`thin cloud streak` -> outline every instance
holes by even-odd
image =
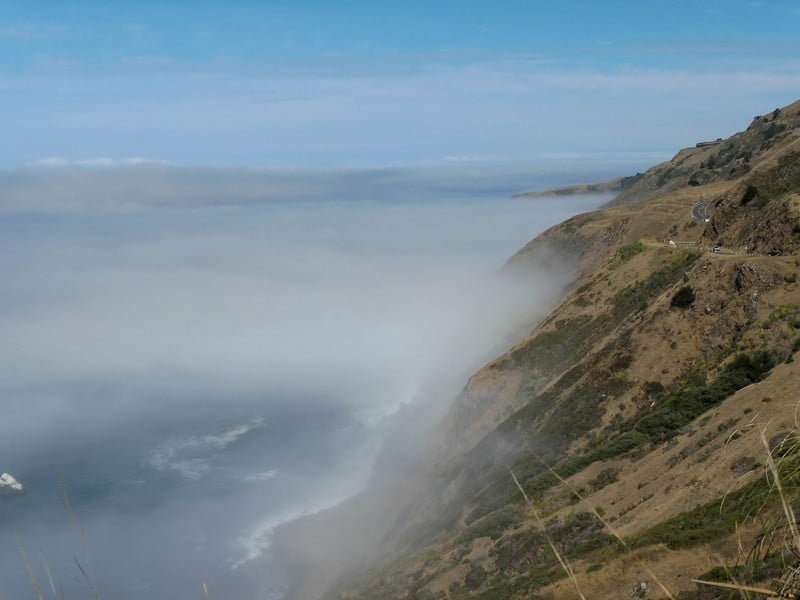
[[[74,159],[62,157],[48,157],[27,162],[23,167],[54,167],[58,168],[71,167],[107,168],[153,164],[154,165],[167,164],[160,160],[138,157],[133,157],[118,159],[107,157],[96,157],[81,159]]]
[[[792,101],[800,83],[800,64],[789,62],[729,69],[612,68],[576,68],[568,63],[542,64],[541,57],[516,58],[459,65],[431,63],[405,72],[311,75],[304,73],[261,74],[254,68],[234,65],[122,67],[112,78],[79,69],[60,74],[5,79],[10,96],[0,104],[11,116],[8,133],[18,142],[0,152],[0,162],[32,162],[48,156],[96,156],[101,148],[106,156],[144,156],[179,164],[349,164],[440,159],[446,156],[531,156],[545,152],[588,152],[629,149],[649,150],[672,149],[692,141],[678,136],[690,126],[699,128],[698,135],[721,137],[741,127],[743,114],[762,112]],[[60,97],[58,106],[45,103],[34,110],[22,108],[10,97],[38,99],[46,95]],[[704,105],[713,101],[718,107],[710,116]]]
[[[53,41],[61,39],[67,36],[69,30],[65,27],[52,25],[36,24],[27,24],[17,23],[0,27],[0,40],[6,40],[29,43],[34,42]]]

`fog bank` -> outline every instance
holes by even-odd
[[[398,408],[427,398],[432,419],[471,372],[529,324],[532,309],[550,299],[559,280],[499,276],[505,259],[543,228],[602,203],[601,196],[512,203],[497,187],[497,172],[472,172],[465,183],[424,172],[345,175],[328,171],[280,176],[148,166],[106,170],[67,169],[6,172],[0,179],[0,305],[0,400],[6,425],[0,440],[0,471],[10,471],[29,491],[20,498],[0,498],[0,520],[8,531],[17,531],[29,554],[42,547],[57,580],[74,594],[80,587],[73,558],[82,552],[59,498],[55,475],[60,473],[82,525],[101,593],[117,598],[197,597],[201,581],[208,581],[216,597],[257,598],[272,586],[279,594],[279,575],[246,566],[269,548],[269,534],[277,523],[331,504],[361,489]],[[0,593],[14,598],[30,591],[13,537],[0,545]],[[530,175],[516,173],[520,185]]]

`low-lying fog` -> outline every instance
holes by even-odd
[[[52,592],[44,561],[67,599],[92,596],[85,580],[93,574],[102,597],[118,600],[149,598],[200,598],[206,581],[212,598],[279,598],[280,574],[269,571],[269,534],[276,524],[337,502],[363,486],[391,416],[401,405],[417,401],[434,418],[471,372],[531,324],[531,316],[558,291],[559,277],[514,279],[497,275],[507,257],[543,229],[570,216],[599,206],[607,196],[510,201],[510,192],[619,174],[615,172],[546,176],[544,172],[480,169],[351,171],[239,171],[151,166],[103,170],[24,169],[0,174],[0,470],[13,474],[27,489],[25,496],[0,496],[0,594],[7,598],[33,597],[35,585],[26,573],[29,566],[47,598]],[[61,477],[85,539],[86,553],[62,500],[56,474]],[[29,562],[23,565],[15,532]]]

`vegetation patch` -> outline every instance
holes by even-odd
[[[643,390],[647,397],[659,397],[663,396],[666,391],[664,386],[661,382],[655,381],[646,381],[643,386]]]
[[[696,294],[691,286],[683,286],[674,294],[670,302],[671,306],[679,308],[687,308],[691,306],[695,300]]]
[[[456,539],[456,543],[463,543],[475,539],[483,537],[489,537],[493,539],[499,539],[505,531],[520,524],[524,519],[524,515],[522,510],[519,506],[511,505],[507,505],[491,513],[476,520],[461,531]]]
[[[675,171],[675,167],[670,167],[661,173],[656,183],[657,187],[661,187],[667,183],[670,179]]]
[[[623,455],[651,440],[645,435],[636,431],[627,431],[610,440],[597,445],[586,452],[569,456],[559,461],[552,467],[552,471],[539,472],[529,480],[524,482],[526,491],[533,494],[541,493],[560,483],[559,477],[565,479],[581,471],[593,463]]]
[[[746,188],[740,201],[740,206],[745,206],[755,199],[758,194],[758,189],[755,185],[749,184]]]
[[[781,321],[786,322],[791,327],[795,329],[800,329],[800,304],[787,304],[785,305],[779,305],[775,306],[769,318],[770,323]]]
[[[800,467],[800,451],[797,438],[792,434],[778,436],[770,450],[775,460],[777,475],[781,483],[781,490],[779,494],[775,485],[775,473],[767,472],[768,477],[762,477],[734,492],[667,520],[632,537],[627,541],[631,547],[639,547],[663,542],[671,549],[686,548],[718,540],[734,532],[738,524],[757,515],[765,523],[764,532],[759,541],[759,547],[765,555],[772,547],[785,541],[787,523],[779,521],[777,525],[771,523],[769,513],[780,505],[781,497],[793,504],[799,496],[800,484],[797,474]],[[778,518],[782,519],[782,512],[777,510]]]
[[[778,135],[786,130],[787,125],[783,123],[779,124],[773,121],[770,125],[764,132],[764,139],[768,140]]]
[[[678,515],[640,533],[628,540],[629,547],[638,547],[662,543],[671,549],[680,549],[715,541],[734,532],[738,523],[754,515],[763,507],[764,499],[765,485],[759,481],[733,493]]]
[[[736,459],[731,463],[730,470],[736,475],[740,476],[759,467],[760,463],[753,457],[749,456],[743,456]]]
[[[562,519],[553,520],[546,525],[544,531],[525,531],[508,536],[498,543],[490,552],[495,561],[498,573],[488,582],[488,588],[477,597],[486,599],[531,598],[532,592],[566,576],[551,548],[550,542],[566,560],[572,561],[589,556],[603,558],[617,553],[622,550],[617,540],[604,531],[604,526],[589,512],[580,512]]]
[[[700,255],[694,252],[688,252],[682,257],[651,273],[648,278],[625,288],[615,295],[612,300],[613,309],[611,319],[617,322],[622,318],[645,308],[648,302],[657,297],[667,287],[675,282],[683,273]]]
[[[615,254],[615,259],[620,264],[629,260],[638,254],[644,251],[645,247],[641,240],[635,240],[637,241],[621,246]]]
[[[681,389],[668,395],[659,407],[637,422],[627,421],[620,425],[621,433],[609,439],[602,440],[585,452],[566,457],[558,461],[548,470],[542,471],[541,465],[529,474],[523,473],[520,480],[529,494],[541,493],[560,483],[559,477],[565,479],[581,471],[595,462],[621,456],[646,444],[667,441],[676,435],[690,422],[740,389],[764,378],[774,365],[772,357],[768,352],[757,352],[753,354],[740,354],[729,363],[714,382],[707,384],[697,382],[696,378],[688,377],[689,383]]]
[[[525,366],[529,365],[534,366],[539,370],[555,370],[573,360],[576,355],[588,349],[593,339],[593,319],[586,315],[582,315],[572,319],[561,320],[555,323],[552,329],[539,332],[529,343],[512,353],[510,358],[514,363]]]
[[[751,556],[747,563],[727,566],[718,566],[713,568],[697,577],[697,579],[705,581],[729,583],[733,581],[762,582],[777,580],[784,573],[786,565],[793,559],[782,551],[768,553],[762,557]],[[699,585],[697,590],[683,592],[677,596],[677,600],[739,600],[743,597],[740,591],[732,590],[726,590]]]
[[[617,481],[618,481],[621,469],[617,467],[609,467],[599,472],[597,476],[588,483],[589,487],[594,491],[599,490]]]
[[[662,404],[651,413],[643,418],[635,425],[634,430],[644,435],[649,439],[655,442],[665,441],[673,437],[686,425],[709,409],[717,405],[733,393],[746,386],[759,381],[764,378],[774,366],[774,361],[770,353],[762,351],[751,354],[739,354],[726,366],[720,375],[713,383],[701,385],[690,385],[668,396]]]

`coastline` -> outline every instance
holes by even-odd
[[[512,199],[526,199],[559,196],[574,196],[587,194],[602,193],[621,192],[629,188],[643,176],[640,172],[632,176],[623,176],[605,181],[577,184],[573,185],[519,193],[512,195]]]

